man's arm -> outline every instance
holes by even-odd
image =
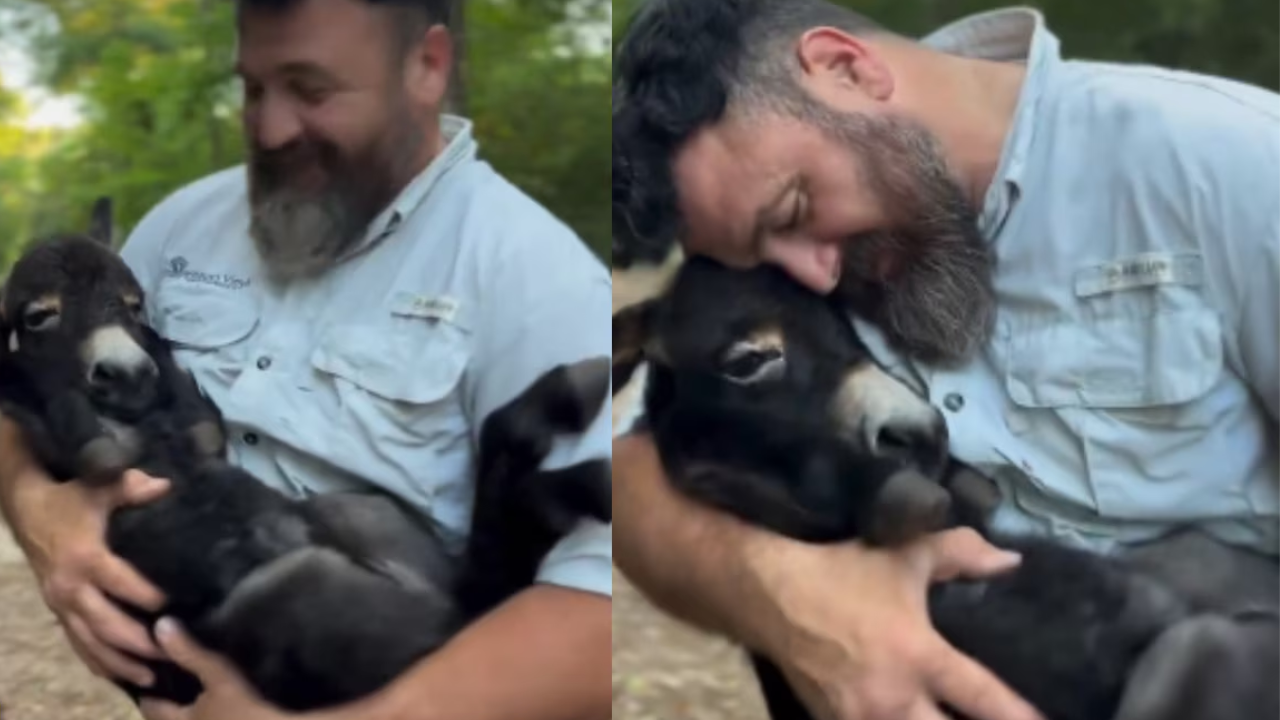
[[[611,534],[608,527],[589,521],[560,542],[543,562],[535,585],[502,604],[452,640],[443,650],[400,679],[384,699],[388,718],[398,711],[417,709],[417,717],[442,717],[458,720],[497,718],[520,720],[607,718],[611,711]],[[611,353],[612,343],[608,312],[611,286],[602,266],[561,227],[535,218],[522,224],[520,240],[505,240],[503,246],[477,247],[491,264],[484,268],[485,290],[475,317],[477,340],[464,391],[476,440],[483,420],[555,366]],[[608,458],[610,451],[610,413],[606,404],[586,434],[558,441],[543,466],[550,469],[592,458]],[[385,717],[370,704],[368,717]]]
[[[604,596],[541,583],[522,592],[465,629],[437,653],[413,666],[382,692],[337,710],[312,716],[315,720],[506,720],[606,720],[611,712],[611,602]]]
[[[898,551],[873,551],[856,544],[809,545],[766,533],[686,499],[670,488],[651,440],[639,434],[614,441],[615,538],[621,546],[616,565],[660,608],[695,625],[728,636],[777,662],[807,706],[818,716],[840,720],[874,720],[885,718],[938,716],[934,705],[941,701],[979,720],[1038,719],[1035,711],[986,670],[952,648],[929,625],[924,590],[930,580],[994,574],[1008,569],[1016,560],[985,543],[975,532],[959,531],[939,534]]]
[[[148,502],[164,492],[166,484],[152,482],[137,472],[128,472],[119,484],[91,490],[80,483],[55,484],[27,448],[21,429],[11,420],[0,415],[0,510],[35,574],[45,602],[65,629],[70,645],[88,668],[98,676],[125,678],[142,685],[150,684],[151,671],[120,653],[122,649],[153,659],[163,656],[141,625],[124,614],[108,599],[107,594],[146,609],[159,609],[164,596],[128,565],[108,552],[104,541],[107,518],[115,507]]]

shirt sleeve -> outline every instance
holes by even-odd
[[[1201,139],[1200,171],[1191,175],[1199,178],[1202,198],[1208,222],[1201,228],[1201,241],[1214,286],[1218,289],[1226,345],[1225,354],[1229,367],[1245,381],[1272,420],[1280,419],[1280,322],[1276,319],[1280,303],[1280,102],[1271,102],[1269,113],[1253,107],[1234,115],[1234,125]]]
[[[556,365],[612,355],[611,303],[612,283],[603,266],[568,229],[552,221],[534,221],[520,225],[524,240],[505,243],[486,283],[485,302],[481,314],[480,339],[465,382],[476,439],[484,419]],[[612,596],[612,525],[586,520],[549,552],[537,575],[537,581]],[[612,458],[611,400],[607,400],[587,432],[558,440],[543,467],[557,469],[587,459]]]

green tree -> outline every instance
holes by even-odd
[[[0,247],[14,246],[35,235],[81,226],[94,197],[104,194],[115,196],[120,235],[125,233],[158,201],[185,182],[241,161],[243,146],[238,129],[239,85],[233,75],[233,4],[225,0],[0,0],[0,37],[21,39],[39,63],[38,81],[45,89],[79,98],[86,121],[73,131],[59,134],[48,151],[24,160],[33,192],[19,212],[24,222],[0,224]],[[598,0],[469,0],[462,32],[469,61],[460,66],[464,92],[455,97],[475,121],[483,154],[499,170],[565,220],[603,256],[609,224],[605,203],[606,146],[612,134],[603,117],[609,65],[606,33],[610,3]],[[596,26],[594,37],[581,29]]]

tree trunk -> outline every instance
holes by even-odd
[[[454,45],[454,61],[450,81],[449,97],[446,103],[446,109],[453,114],[465,116],[467,112],[466,81],[466,23],[465,0],[452,0],[450,29]]]

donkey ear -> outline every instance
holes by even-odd
[[[108,247],[113,247],[113,201],[109,196],[98,197],[93,206],[88,234],[90,237]]]
[[[12,330],[8,321],[8,316],[6,294],[7,285],[0,285],[0,359],[15,351],[12,345],[16,344],[16,337],[12,337]]]
[[[612,317],[613,364],[613,394],[626,386],[635,370],[645,358],[645,349],[649,344],[652,327],[652,320],[656,306],[656,299],[651,299],[625,307]]]

